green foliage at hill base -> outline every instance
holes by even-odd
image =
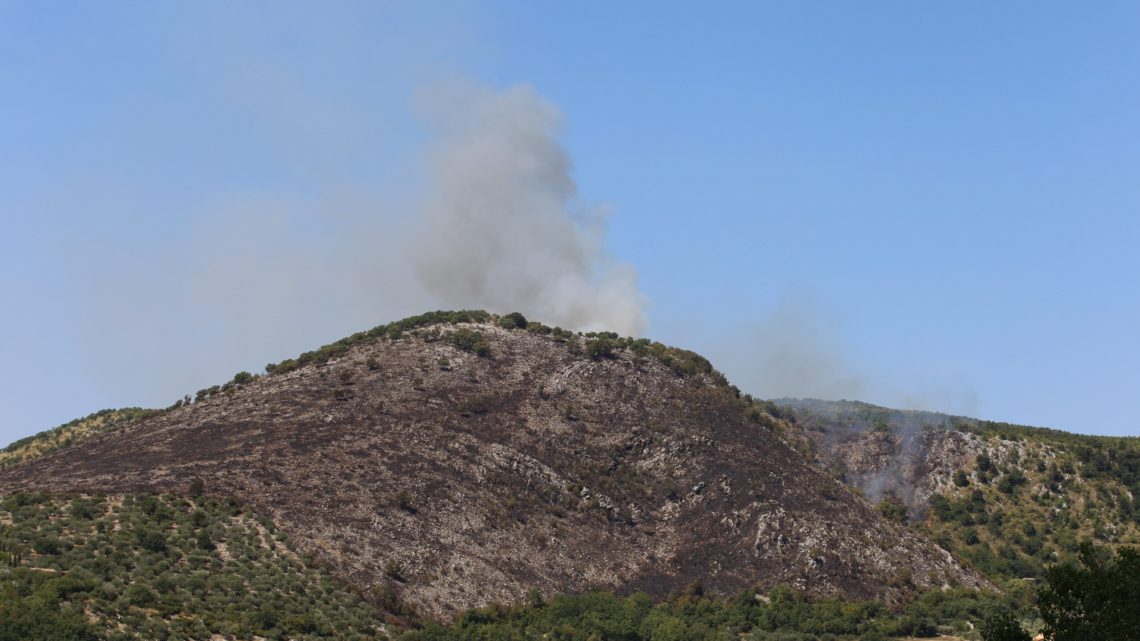
[[[731,598],[708,598],[700,594],[699,588],[657,604],[644,593],[622,598],[606,591],[556,597],[546,601],[535,595],[526,606],[510,607],[496,606],[469,611],[449,627],[430,624],[421,629],[409,631],[399,637],[400,641],[610,641],[772,641],[846,640],[916,636],[932,637],[941,632],[978,636],[969,630],[995,611],[1008,609],[1011,604],[1000,596],[963,590],[933,591],[923,595],[902,612],[892,612],[876,602],[853,602],[836,599],[815,600],[781,585],[763,597],[746,590]]]
[[[169,496],[84,497],[62,498],[40,495],[15,495],[0,501],[0,641],[11,639],[75,640],[102,639],[109,641],[147,640],[174,641],[220,637],[248,639],[255,635],[273,639],[362,641],[375,638],[379,627],[372,609],[363,600],[296,555],[285,536],[267,520],[257,518],[233,502],[208,498],[186,499]]]

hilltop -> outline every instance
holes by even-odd
[[[266,375],[239,374],[231,381],[110,431],[88,430],[84,439],[0,470],[0,496],[30,492],[114,494],[145,492],[232,498],[277,524],[301,553],[312,557],[383,610],[445,618],[472,606],[523,600],[529,592],[555,594],[597,587],[666,596],[698,581],[716,594],[786,584],[808,592],[901,603],[922,589],[946,585],[985,586],[987,582],[912,530],[881,515],[869,502],[814,467],[777,435],[790,426],[731,386],[706,360],[690,352],[607,333],[581,334],[482,312],[433,313],[385,325],[266,368]]]

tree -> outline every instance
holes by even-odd
[[[1079,555],[1079,564],[1068,563],[1050,568],[1046,576],[1047,583],[1038,596],[1038,607],[1045,624],[1045,636],[1055,641],[1084,641],[1096,639],[1131,640],[1140,639],[1140,554],[1135,548],[1121,547],[1113,557],[1107,550],[1094,548],[1090,543],[1082,543]]]
[[[480,332],[465,328],[461,328],[446,335],[445,341],[461,350],[474,353],[478,356],[482,357],[486,357],[490,355],[490,348],[484,335]]]
[[[591,359],[596,360],[604,358],[613,358],[615,345],[611,339],[603,337],[597,338],[586,341],[586,350],[587,354]]]
[[[523,329],[527,328],[528,322],[526,318],[519,312],[512,312],[505,315],[500,319],[500,326],[506,329]]]
[[[205,492],[205,482],[199,477],[194,477],[189,484],[189,496],[196,498],[201,497]]]
[[[1010,612],[1002,612],[986,618],[981,627],[981,634],[984,641],[1031,641],[1031,637],[1022,627],[1016,618]]]
[[[1011,494],[1021,485],[1025,484],[1027,480],[1022,472],[1018,469],[1014,469],[1000,478],[997,486],[1000,491],[1007,494]]]
[[[877,507],[880,514],[889,520],[900,523],[905,523],[908,519],[907,508],[899,498],[892,494],[887,494],[880,502]]]

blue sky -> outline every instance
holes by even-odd
[[[182,395],[367,327],[449,302],[424,291],[406,264],[402,239],[434,185],[429,167],[440,133],[422,107],[434,88],[461,79],[493,94],[526,84],[563,115],[558,137],[572,163],[577,195],[569,210],[606,208],[605,250],[593,259],[636,268],[650,337],[705,353],[741,387],[760,396],[795,394],[850,398],[1093,433],[1140,435],[1140,251],[1140,7],[1133,3],[541,3],[53,3],[0,1],[0,290],[7,305],[0,319],[0,442],[6,442],[108,406],[165,406]]]

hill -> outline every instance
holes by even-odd
[[[1080,541],[1087,540],[1112,547],[1140,543],[1140,439],[1076,435],[1053,429],[1028,427],[928,412],[889,409],[852,401],[829,402],[807,399],[782,399],[775,401],[779,413],[791,418],[785,438],[821,467],[880,505],[881,511],[911,522],[947,549],[964,559],[996,581],[1042,577],[1047,565],[1076,558]]]
[[[302,554],[310,555],[380,608],[445,618],[474,605],[521,601],[530,591],[553,594],[599,587],[664,596],[699,580],[711,592],[730,593],[749,586],[767,590],[781,582],[809,592],[899,603],[924,588],[946,585],[984,586],[982,579],[916,533],[881,516],[870,504],[813,467],[771,431],[781,420],[755,408],[702,358],[690,352],[606,333],[581,335],[507,316],[464,312],[431,314],[375,328],[267,368],[267,376],[237,375],[234,380],[142,420],[0,470],[0,497],[29,492],[116,494],[143,492],[233,498],[276,523]]]

